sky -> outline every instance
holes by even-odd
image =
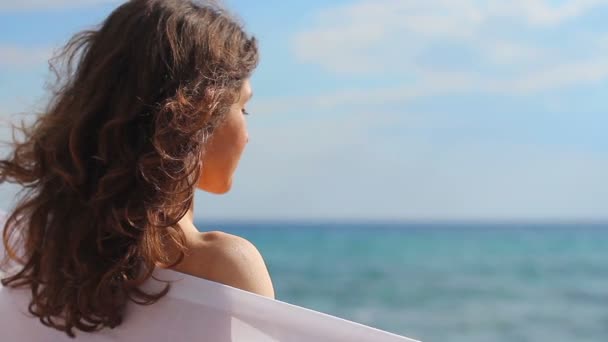
[[[197,193],[195,204],[196,219],[269,220],[375,220],[608,221],[608,21],[608,0],[337,0],[333,1],[225,0],[260,42],[261,62],[251,81],[255,95],[248,109],[249,144],[234,179],[233,191],[221,196]],[[3,120],[44,105],[44,84],[49,78],[46,61],[73,33],[100,23],[121,1],[112,0],[0,0],[0,115]],[[8,207],[15,187],[0,187],[0,207]],[[6,128],[0,132],[3,142],[9,138]]]

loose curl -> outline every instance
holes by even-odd
[[[230,105],[236,101],[240,87],[256,67],[258,60],[257,44],[228,13],[216,4],[182,0],[131,0],[116,9],[97,29],[84,31],[74,36],[49,65],[57,78],[47,109],[33,123],[14,126],[12,151],[6,159],[0,159],[0,182],[18,183],[23,189],[4,226],[3,241],[6,247],[4,266],[15,261],[19,266],[17,272],[2,279],[4,286],[31,288],[30,312],[44,324],[75,336],[73,329],[92,331],[121,324],[125,306],[130,301],[140,304],[152,304],[168,292],[169,284],[159,293],[147,293],[139,288],[149,278],[157,265],[169,267],[180,262],[186,250],[184,235],[177,224],[192,205],[194,189],[201,172],[205,143],[225,116]],[[178,253],[169,253],[168,243],[177,247]]]

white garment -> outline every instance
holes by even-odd
[[[76,341],[103,342],[113,341],[154,342],[208,341],[215,342],[241,341],[252,342],[310,342],[314,341],[343,342],[349,341],[380,342],[415,341],[355,323],[220,284],[166,269],[157,269],[154,274],[157,279],[174,281],[168,294],[156,303],[148,306],[129,303],[123,323],[115,329],[107,328],[95,333],[86,333],[75,329]],[[13,289],[0,286],[0,341],[13,342],[43,341],[47,342],[73,341],[66,334],[45,326],[27,312],[30,295],[30,289]],[[165,284],[151,279],[142,287],[147,291],[160,289]],[[0,242],[0,255],[3,255],[3,246]],[[4,221],[0,218],[1,227]]]

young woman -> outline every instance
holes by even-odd
[[[31,288],[30,313],[38,317],[42,323],[74,336],[74,329],[89,331],[120,325],[128,302],[151,304],[165,295],[170,287],[158,293],[147,293],[141,289],[156,267],[169,269],[272,297],[274,292],[264,261],[254,246],[242,238],[219,232],[200,233],[193,223],[193,196],[196,188],[219,194],[230,191],[233,175],[248,139],[245,120],[247,102],[251,96],[250,76],[258,62],[257,44],[234,19],[216,4],[185,0],[131,0],[116,9],[98,29],[81,32],[72,38],[59,56],[58,83],[47,109],[33,124],[22,127],[22,134],[9,157],[0,161],[0,181],[20,184],[24,190],[4,226],[5,264],[17,264],[17,269],[1,280],[4,286]]]

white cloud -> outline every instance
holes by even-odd
[[[31,47],[25,47],[10,45],[0,45],[0,66],[15,67],[26,67],[36,65],[43,63],[51,58],[53,50],[49,48]]]
[[[561,2],[559,5],[552,5],[548,0],[527,0],[507,1],[496,0],[490,3],[493,11],[498,14],[507,14],[514,15],[523,14],[529,23],[534,25],[547,26],[559,25],[561,23],[570,19],[578,17],[600,6],[608,4],[606,0],[570,0]]]
[[[596,83],[608,79],[608,60],[602,57],[570,63],[567,63],[546,68],[539,71],[530,73],[513,80],[502,82],[496,82],[486,89],[500,93],[523,94],[530,94],[538,91],[562,88],[567,87],[573,87],[586,84]]]
[[[50,9],[69,8],[78,8],[122,2],[124,0],[26,0],[16,1],[4,0],[0,2],[0,11],[5,10],[15,10],[19,11],[26,10]]]
[[[318,95],[286,97],[262,100],[258,100],[253,104],[255,112],[266,113],[283,113],[295,106],[305,108],[311,111],[320,110],[329,110],[342,107],[355,108],[359,106],[367,106],[388,105],[396,103],[406,103],[415,99],[444,95],[471,93],[528,96],[539,92],[596,83],[608,79],[608,60],[602,58],[592,60],[545,66],[539,70],[528,73],[515,78],[489,78],[480,74],[452,72],[425,72],[422,80],[416,83],[389,87],[376,87],[372,89],[346,89],[323,93]]]
[[[519,64],[523,63],[536,61],[548,55],[543,49],[536,47],[514,42],[496,40],[496,41],[486,43],[480,47],[484,56],[492,63],[498,65],[507,65],[515,63]]]
[[[426,1],[404,0],[361,0],[354,3],[326,9],[319,13],[313,26],[295,36],[294,49],[301,61],[317,63],[331,70],[348,72],[361,71],[376,71],[383,66],[388,69],[400,64],[405,68],[411,68],[414,63],[410,60],[431,43],[435,42],[456,41],[472,45],[473,48],[483,48],[487,45],[494,46],[489,57],[506,59],[523,55],[538,55],[538,49],[521,42],[509,42],[497,36],[505,26],[505,19],[509,19],[512,25],[520,25],[519,29],[532,30],[536,27],[553,27],[585,14],[598,7],[608,4],[607,0],[572,0],[558,6],[551,5],[545,0],[484,1],[464,0],[430,0]],[[388,51],[393,51],[395,45],[399,48],[398,61],[386,64],[387,60],[379,59],[371,52],[376,48],[380,47],[386,57]]]
[[[556,5],[546,0],[483,1],[469,0],[363,0],[321,11],[311,25],[294,37],[293,50],[299,61],[318,65],[329,72],[367,77],[372,76],[406,75],[416,81],[385,89],[341,91],[302,100],[317,107],[339,106],[345,103],[380,103],[441,94],[469,92],[484,92],[514,94],[531,94],[535,92],[596,82],[608,79],[608,64],[605,57],[608,45],[605,32],[583,32],[578,35],[563,35],[563,40],[548,39],[538,33],[555,32],[569,20],[581,18],[590,12],[608,4],[607,0],[572,0]],[[458,52],[464,57],[458,62]]]

